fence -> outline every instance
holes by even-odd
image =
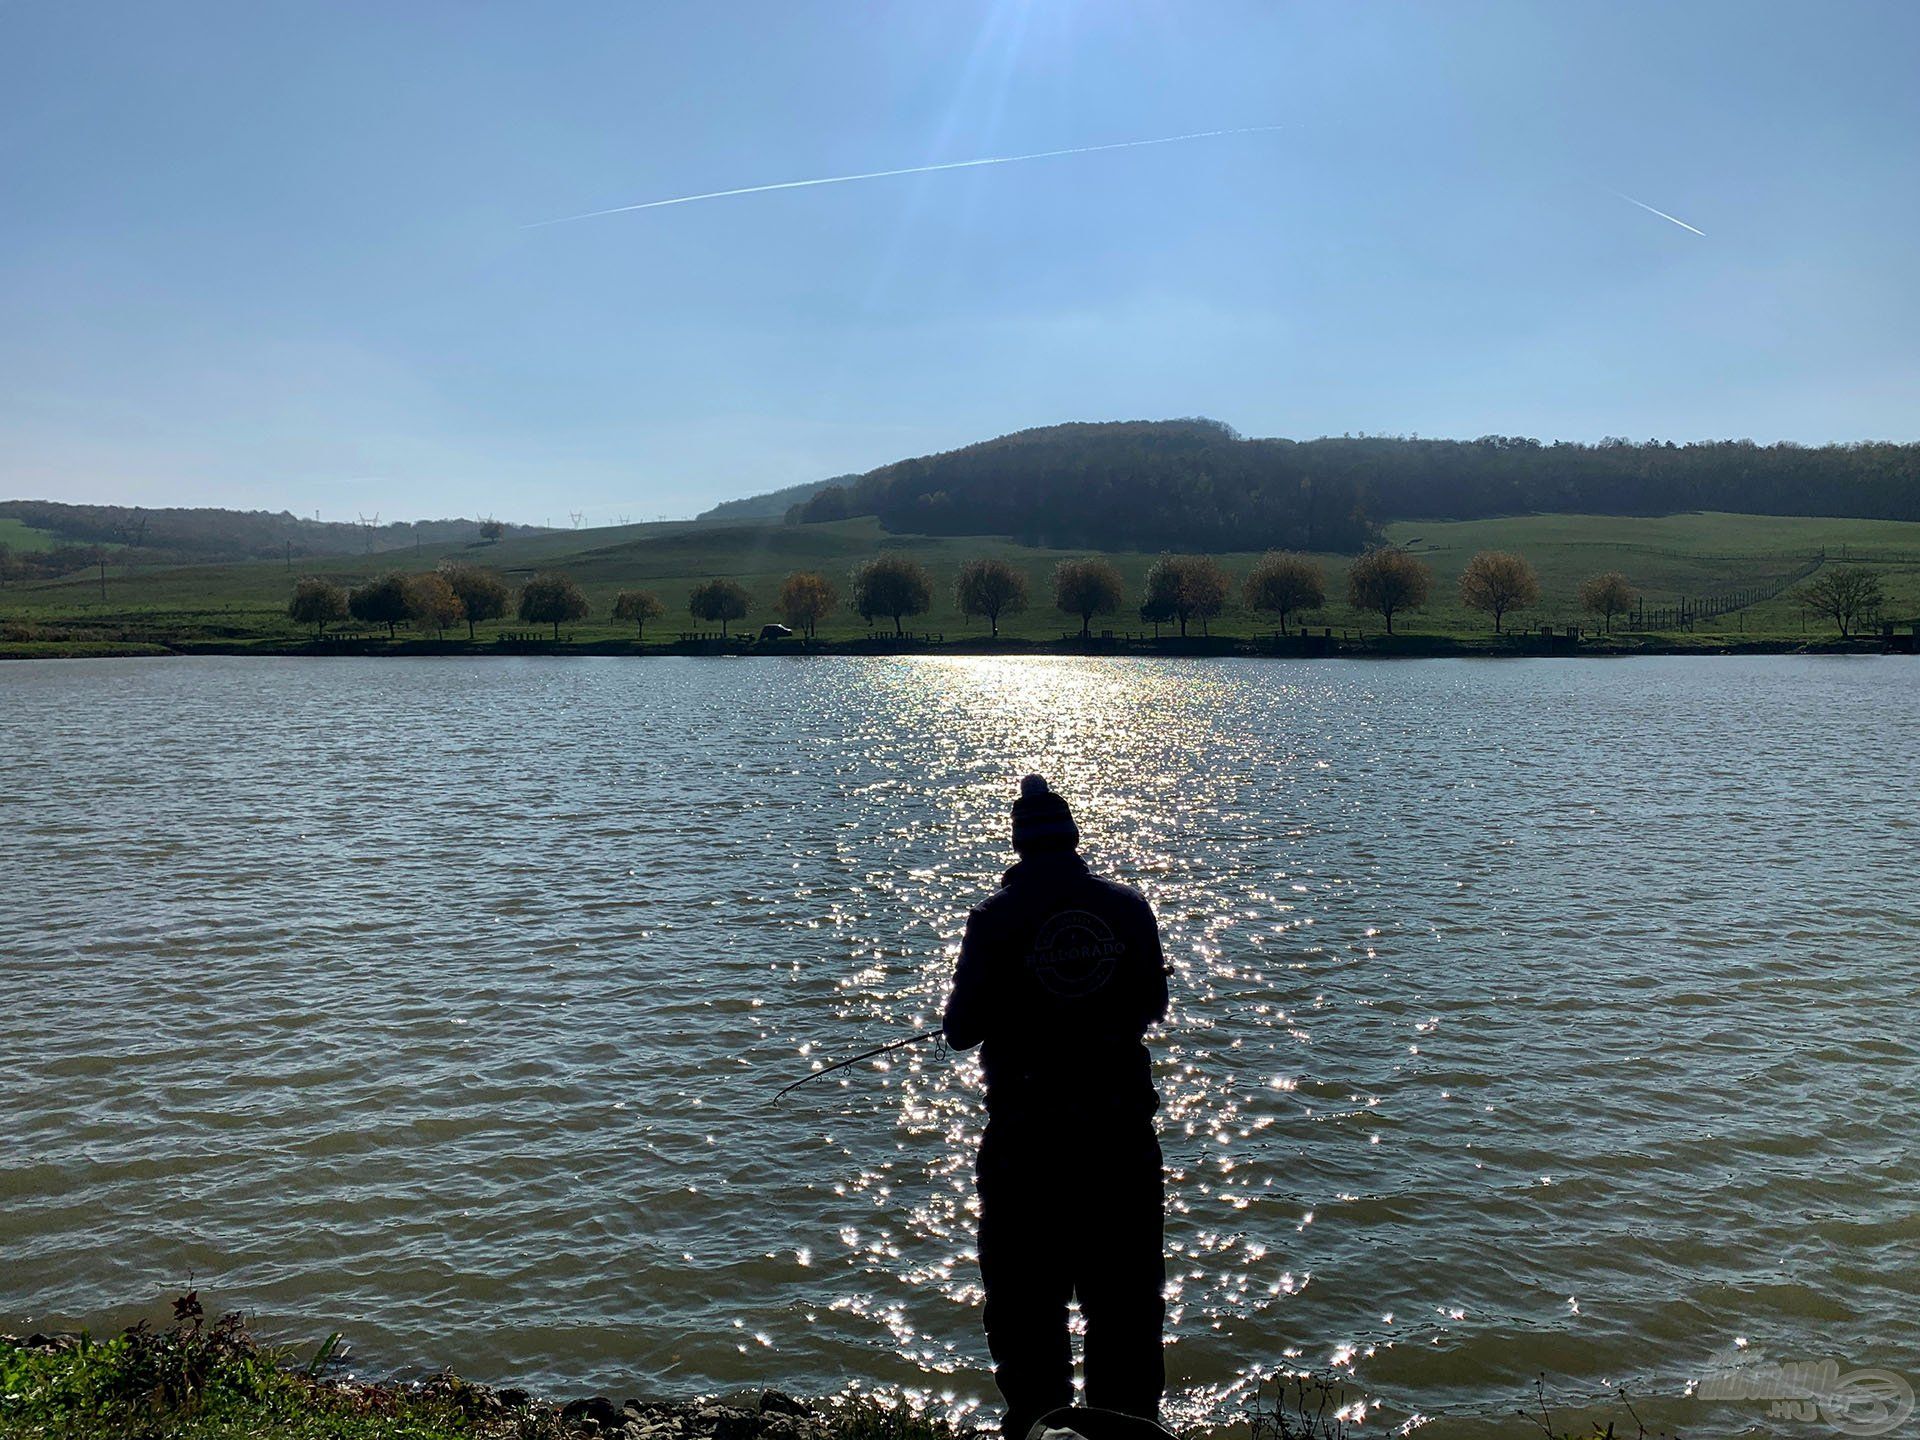
[[[1648,608],[1643,599],[1623,623],[1624,629],[1650,631],[1681,629],[1692,630],[1697,623],[1737,611],[1772,599],[1804,580],[1826,563],[1826,553],[1822,551],[1779,579],[1767,584],[1743,587],[1709,596],[1684,598],[1671,605]]]

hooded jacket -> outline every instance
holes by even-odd
[[[1028,856],[1005,872],[1000,889],[970,912],[943,1024],[946,1041],[958,1051],[982,1044],[988,1109],[994,1120],[1017,1118],[1070,1123],[1150,1115],[1158,1107],[1143,1032],[1168,1014],[1168,989],[1157,923],[1148,901],[1136,889],[1094,876],[1077,854],[1065,851]]]

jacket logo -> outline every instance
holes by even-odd
[[[1030,970],[1046,991],[1070,999],[1087,995],[1103,987],[1111,977],[1118,959],[1127,952],[1125,942],[1117,940],[1108,924],[1098,916],[1080,909],[1056,913],[1041,926],[1027,959]]]

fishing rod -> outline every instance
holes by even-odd
[[[884,1044],[811,1072],[777,1091],[769,1103],[776,1103],[789,1092],[823,1076],[895,1050],[941,1036],[943,1032],[941,1027],[935,1027],[920,1033]]]

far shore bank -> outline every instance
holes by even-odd
[[[188,656],[250,656],[316,658],[524,657],[529,656],[792,658],[855,656],[1113,656],[1147,658],[1378,659],[1475,658],[1617,658],[1634,656],[1915,654],[1920,645],[1915,627],[1887,636],[1805,639],[1678,634],[1578,635],[1527,633],[1465,638],[1455,636],[1320,634],[1282,637],[1147,637],[1040,640],[871,636],[856,639],[760,641],[748,636],[655,642],[618,640],[345,638],[324,640],[62,639],[0,641],[0,659],[71,659]]]

